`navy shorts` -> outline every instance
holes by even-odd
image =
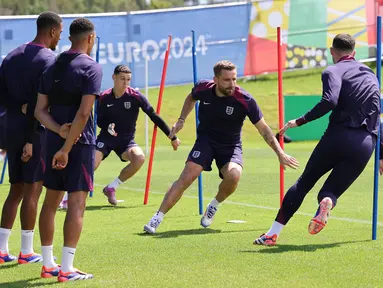
[[[7,149],[8,165],[9,181],[11,184],[24,183],[30,184],[43,181],[46,166],[44,161],[45,157],[45,141],[46,133],[44,129],[39,129],[37,133],[34,134],[32,156],[28,162],[22,162],[21,158],[25,144],[26,144],[25,135],[14,129],[6,129]]]
[[[109,134],[100,133],[96,141],[96,150],[102,152],[103,156],[103,160],[107,158],[112,150],[118,156],[122,162],[127,162],[121,158],[121,155],[126,151],[132,147],[138,146],[138,145],[134,140],[134,135],[131,137],[116,137]]]
[[[211,165],[214,159],[219,171],[221,170],[223,166],[230,162],[238,163],[242,168],[243,166],[242,146],[241,143],[226,144],[218,143],[206,136],[199,136],[196,140],[194,145],[187,159],[187,160],[202,166],[204,171],[211,171],[212,169]],[[223,175],[219,172],[219,176],[223,179]]]
[[[94,169],[95,147],[94,145],[86,145],[78,143],[74,145],[68,156],[68,165],[62,170],[57,170],[52,168],[52,161],[55,154],[63,145],[65,140],[53,132],[49,131],[47,133],[47,142],[46,161],[47,165],[44,180],[44,186],[48,189],[60,191],[66,191],[69,193],[77,191],[83,191],[88,192],[93,190]]]

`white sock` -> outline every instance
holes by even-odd
[[[210,203],[209,205],[214,207],[217,208],[218,208],[219,204],[220,204],[216,199],[215,197]]]
[[[67,201],[68,199],[68,193],[67,192],[64,194],[63,201]]]
[[[117,189],[119,185],[121,185],[123,182],[117,177],[112,183],[107,186],[111,188]]]
[[[61,269],[64,273],[67,272],[72,272],[76,270],[73,267],[73,262],[76,250],[76,248],[67,247],[63,247],[62,252],[62,258]]]
[[[22,237],[21,242],[21,253],[24,255],[32,254],[34,252],[33,247],[33,243],[34,231],[32,230],[21,230]]]
[[[165,215],[165,214],[159,211],[157,211],[157,213],[153,216],[158,216],[159,219],[160,217],[161,221],[162,221]]]
[[[274,236],[272,235],[276,234],[279,236],[279,235],[281,231],[285,225],[278,223],[280,222],[275,221],[270,229],[266,234],[268,236]]]
[[[8,254],[9,252],[8,243],[9,237],[11,233],[11,231],[10,229],[0,228],[0,253],[4,254]]]
[[[53,246],[51,245],[49,246],[41,246],[42,251],[43,263],[44,266],[49,269],[50,268],[56,267],[57,265],[54,260],[53,253]]]

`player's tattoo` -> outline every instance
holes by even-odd
[[[272,131],[270,127],[266,126],[268,127],[262,131],[261,130],[261,134],[267,144],[278,154],[280,153],[280,148],[279,144]]]

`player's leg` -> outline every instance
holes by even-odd
[[[374,150],[376,141],[374,137],[368,134],[367,131],[353,131],[354,133],[348,135],[344,135],[344,139],[353,139],[353,145],[348,145],[344,147],[343,158],[333,169],[318,194],[318,200],[319,206],[315,215],[311,220],[308,227],[309,234],[317,234],[326,226],[331,210],[336,206],[338,198],[347,190],[362,173],[371,157]]]
[[[63,282],[75,280],[84,280],[93,278],[93,274],[88,274],[75,269],[73,265],[76,249],[83,227],[83,219],[86,206],[86,201],[88,194],[93,188],[93,181],[95,158],[95,150],[93,146],[77,144],[72,149],[69,155],[69,160],[67,168],[68,176],[67,180],[68,186],[68,208],[64,224],[64,245],[62,251],[62,260],[61,269],[59,273],[58,281]]]
[[[40,213],[39,220],[39,228],[42,254],[43,258],[43,265],[41,273],[41,278],[46,278],[57,277],[59,272],[59,267],[56,263],[54,259],[53,252],[53,244],[55,225],[55,218],[57,209],[64,194],[64,191],[60,191],[52,189],[47,189],[43,205]]]
[[[228,197],[235,191],[238,185],[242,172],[243,162],[242,151],[242,147],[239,143],[235,145],[225,146],[219,144],[214,145],[215,157],[216,164],[219,170],[219,175],[222,180],[219,186],[218,192],[215,198],[208,204],[204,214],[201,220],[201,226],[206,227],[210,226],[218,209],[220,203],[224,201]]]
[[[23,184],[21,183],[10,184],[10,190],[8,195],[4,203],[2,211],[1,223],[0,232],[0,264],[16,260],[18,258],[8,253],[9,249],[8,245],[9,239],[17,213],[19,205],[23,197]]]
[[[8,154],[8,170],[10,186],[10,190],[2,209],[2,214],[0,232],[0,263],[9,262],[17,259],[18,258],[10,254],[9,255],[8,243],[11,232],[17,213],[19,205],[22,200],[24,195],[22,173],[22,164],[21,157],[23,146],[23,139],[20,139],[20,135],[13,133],[13,131],[6,130],[6,136],[9,145]]]
[[[149,233],[154,234],[159,225],[162,221],[165,215],[169,210],[173,208],[175,204],[179,201],[182,196],[184,191],[191,185],[204,169],[201,165],[191,162],[187,162],[179,178],[172,185],[168,191],[165,195],[158,211],[156,212],[147,225],[144,226],[144,230]]]
[[[185,166],[177,181],[174,182],[164,197],[159,209],[149,222],[144,226],[144,230],[149,233],[154,234],[162,221],[165,215],[179,200],[182,196],[184,191],[193,183],[203,170],[207,171],[211,171],[211,165],[213,158],[213,150],[207,139],[199,138],[196,141],[194,146],[189,155]]]
[[[129,144],[128,148],[121,151],[115,150],[118,155],[120,155],[120,159],[125,162],[127,161],[131,162],[121,170],[119,176],[111,183],[104,188],[104,193],[108,198],[109,203],[113,205],[117,205],[117,200],[115,195],[117,187],[129,179],[137,173],[143,165],[145,160],[145,155],[141,148],[132,140]]]
[[[24,197],[21,205],[20,214],[22,234],[21,245],[21,251],[19,257],[19,264],[42,262],[42,256],[38,254],[34,253],[33,245],[34,231],[37,215],[38,203],[42,189],[42,182],[44,177],[45,167],[45,156],[44,152],[45,136],[45,131],[43,130],[35,134],[33,141],[33,151],[32,156],[29,161],[23,164]]]
[[[254,244],[261,245],[275,245],[277,238],[284,227],[299,208],[308,192],[309,192],[320,178],[326,173],[332,169],[337,162],[339,157],[335,151],[337,150],[336,143],[333,138],[324,136],[319,142],[309,159],[303,173],[298,179],[295,184],[291,186],[285,195],[280,209],[279,210],[274,222],[269,231],[262,235],[254,241]]]

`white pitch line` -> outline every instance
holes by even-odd
[[[280,209],[278,208],[272,207],[254,204],[226,200],[223,204],[225,204],[241,206],[254,208],[266,210],[277,211]],[[351,218],[339,217],[331,216],[330,219],[332,219],[341,221],[354,223],[367,224],[371,225],[373,221],[356,219]],[[142,189],[133,188],[129,187],[121,187],[120,185],[119,189],[129,190],[137,192],[144,192],[144,190]],[[312,217],[313,215],[312,213],[308,213],[297,211],[295,214]],[[194,199],[198,199],[198,197],[197,196],[187,195],[183,195],[182,197]],[[152,191],[149,193],[154,194],[163,195],[166,193],[160,192]],[[103,184],[94,184],[94,186],[103,187],[107,186],[105,185],[107,184],[101,185]],[[378,226],[383,226],[383,223],[377,222]],[[205,198],[205,197],[202,199],[207,200],[212,200],[209,198]]]

